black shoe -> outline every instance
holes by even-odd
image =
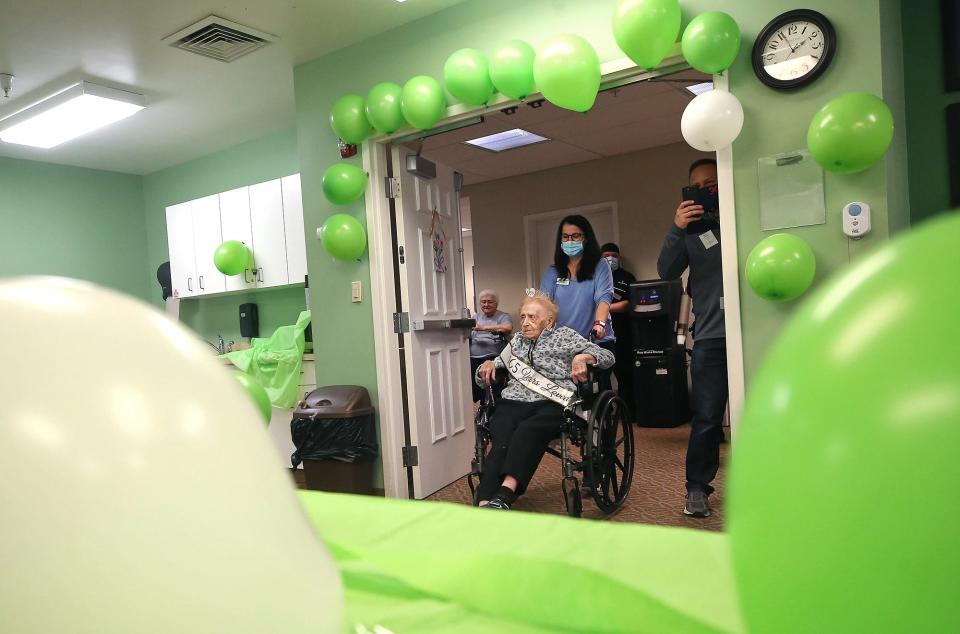
[[[709,505],[706,493],[699,490],[693,490],[688,492],[684,509],[684,514],[690,516],[703,518],[709,516],[711,511]]]
[[[499,510],[510,510],[510,505],[502,499],[498,497],[494,497],[484,508],[487,508]]]

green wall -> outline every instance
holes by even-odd
[[[299,171],[296,136],[294,130],[286,130],[229,149],[150,174],[143,178],[143,205],[146,227],[146,272],[152,302],[161,303],[160,289],[155,276],[157,267],[168,258],[165,210],[167,206],[232,189],[289,175]],[[290,287],[241,294],[185,299],[180,302],[180,320],[209,341],[215,341],[219,333],[227,340],[240,341],[238,314],[239,303],[254,302],[258,304],[261,336],[268,337],[277,326],[293,324],[305,304],[303,287]]]
[[[497,43],[513,38],[525,39],[536,47],[551,35],[573,31],[592,41],[602,61],[623,57],[612,37],[610,21],[615,1],[576,2],[572,0],[491,0],[466,3],[295,68],[297,123],[306,226],[318,226],[336,210],[324,200],[318,184],[325,168],[339,160],[334,135],[328,124],[330,106],[339,96],[349,93],[365,94],[374,83],[387,80],[402,83],[414,74],[429,74],[441,79],[444,60],[453,51],[469,45],[490,52]],[[832,67],[813,86],[783,94],[764,87],[752,73],[749,52],[756,35],[774,16],[798,6],[789,0],[728,0],[722,4],[705,0],[684,0],[684,24],[699,12],[723,8],[737,20],[743,33],[743,50],[729,73],[731,90],[743,102],[746,124],[733,149],[740,267],[753,246],[767,234],[760,231],[757,158],[803,148],[808,125],[814,113],[831,98],[847,90],[861,90],[896,99],[898,87],[882,82],[880,0],[810,1],[802,6],[823,12],[835,24],[840,43]],[[325,334],[317,333],[315,339],[336,356],[351,362],[318,367],[318,383],[357,383],[377,393],[370,303],[350,304],[349,283],[358,279],[369,285],[369,259],[356,263],[333,262],[316,241],[308,241],[308,260],[315,302],[324,297]],[[887,165],[883,162],[862,173],[844,176],[825,174],[828,224],[794,231],[809,242],[818,257],[818,281],[887,238],[890,225],[901,226],[902,222],[889,219],[885,178]],[[756,298],[740,278],[746,371],[749,378],[794,305],[771,304]],[[852,200],[867,200],[874,210],[874,233],[853,244],[841,232],[839,215],[842,205]],[[364,212],[362,200],[345,209],[362,220]]]
[[[139,176],[0,157],[0,277],[43,274],[68,276],[88,280],[146,300],[149,293],[142,273],[146,236],[143,213],[142,184]]]
[[[947,162],[947,146],[945,109],[947,105],[960,102],[960,92],[945,93],[943,77],[942,33],[938,0],[913,0],[902,3],[903,54],[906,101],[906,123],[908,135],[910,202],[912,221],[919,222],[950,208],[949,168]]]

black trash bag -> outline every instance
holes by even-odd
[[[291,456],[292,465],[295,469],[303,460],[337,461],[347,463],[355,463],[375,457],[378,451],[373,409],[366,389],[359,386],[326,386],[315,390],[306,396],[294,411],[291,423],[291,436],[296,449]]]
[[[295,469],[302,460],[324,460],[354,463],[377,456],[378,450],[373,415],[354,418],[328,419],[316,419],[294,418],[291,422],[291,435],[296,449],[290,458]]]

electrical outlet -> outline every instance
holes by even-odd
[[[362,301],[362,286],[361,281],[354,281],[351,286],[352,288],[352,293],[351,297],[353,303],[358,303]]]

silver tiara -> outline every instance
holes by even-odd
[[[532,298],[536,295],[537,289],[533,288],[527,288],[526,290],[525,288],[525,293],[527,296]]]

